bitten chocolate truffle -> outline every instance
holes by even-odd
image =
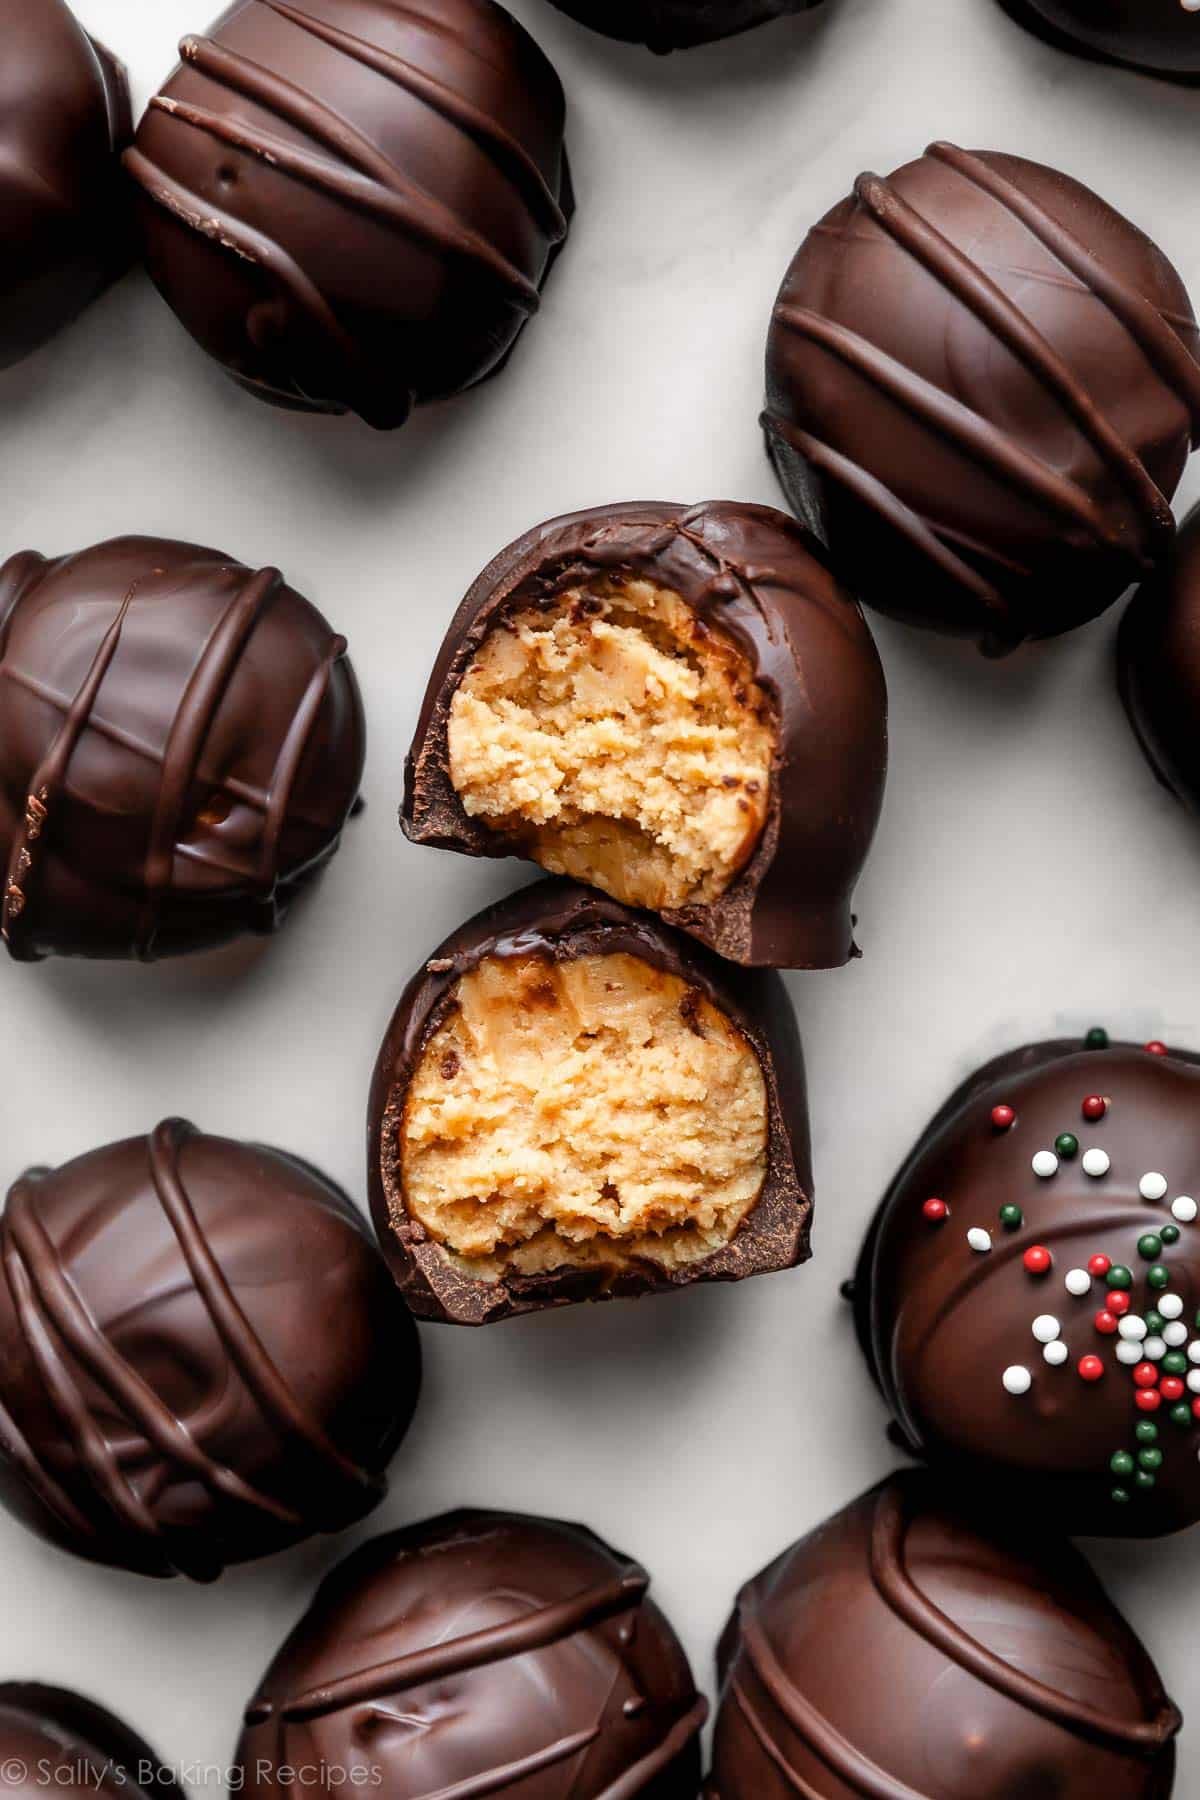
[[[433,671],[408,762],[402,826],[413,841],[485,856],[519,855],[661,916],[731,960],[752,965],[830,968],[856,954],[850,904],[880,813],[887,761],[886,692],[880,661],[858,608],[834,580],[815,541],[778,511],[759,506],[716,501],[696,506],[625,504],[555,519],[532,530],[496,558],[476,581],[452,622]]]
[[[161,293],[195,339],[241,384],[266,401],[315,412],[354,412],[378,430],[401,426],[415,403],[458,392],[497,369],[534,312],[554,253],[566,237],[573,201],[563,140],[565,104],[557,76],[530,36],[492,0],[235,0],[204,36],[183,39],[180,65],[151,104],[124,165],[138,187],[147,267]]]
[[[486,910],[454,933],[416,974],[397,1007],[376,1067],[368,1126],[371,1201],[378,1237],[409,1305],[418,1316],[471,1326],[574,1301],[633,1296],[789,1268],[807,1257],[812,1188],[802,1052],[792,1007],[779,976],[733,970],[653,919],[575,885],[546,880]]]
[[[1200,1058],[1160,1045],[1110,1044],[1098,1030],[1088,1039],[1038,1043],[993,1060],[963,1084],[938,1113],[899,1172],[868,1236],[854,1289],[860,1332],[876,1379],[912,1451],[1016,1516],[1079,1534],[1153,1537],[1200,1522],[1200,1168]]]
[[[15,364],[76,317],[129,262],[133,248],[130,217],[117,154],[131,136],[130,98],[124,69],[105,48],[87,35],[63,0],[5,0],[0,9],[4,51],[0,64],[0,248],[5,266],[0,293],[0,369]]]
[[[1200,7],[1195,0],[1001,0],[1011,14],[1065,47],[1169,76],[1200,77]]]
[[[383,1499],[387,1466],[412,1416],[421,1379],[417,1336],[357,1211],[337,1188],[307,1164],[276,1150],[201,1134],[181,1120],[168,1120],[149,1134],[95,1150],[55,1170],[33,1169],[10,1189],[0,1227],[0,1502],[42,1536],[81,1557],[151,1576],[214,1580],[224,1568],[355,1523]]]
[[[821,0],[551,0],[554,5],[584,25],[613,38],[642,44],[659,54],[692,47],[732,36],[778,18],[812,10]]]
[[[787,273],[774,311],[767,351],[766,444],[791,505],[830,543],[836,566],[861,599],[901,620],[976,639],[992,654],[1069,630],[1102,612],[1134,580],[1168,556],[1175,531],[1170,502],[1200,428],[1200,341],[1191,304],[1176,270],[1143,233],[1076,180],[1021,158],[938,144],[885,180],[870,174],[810,232]]]
[[[32,1682],[0,1682],[0,1775],[7,1800],[36,1800],[48,1791],[105,1800],[185,1800],[184,1791],[150,1746],[107,1710],[71,1691]]]
[[[871,1796],[879,1800],[1085,1800],[1104,1793],[1130,1800],[1166,1800],[1174,1789],[1175,1737],[1182,1721],[1149,1657],[1077,1551],[1040,1534],[1026,1512],[986,1535],[973,1515],[954,1509],[936,1481],[912,1473],[883,1483],[786,1552],[744,1587],[720,1646],[722,1693],[707,1800],[789,1800]]]
[[[1174,558],[1156,578],[1144,585],[1125,612],[1118,639],[1118,683],[1130,722],[1155,775],[1189,810],[1200,813],[1200,745],[1197,741],[1196,720],[1200,713],[1200,511],[1194,509],[1181,530]]]
[[[400,1800],[519,1794],[542,1800],[693,1800],[700,1780],[699,1734],[707,1713],[677,1637],[650,1598],[647,1572],[578,1525],[484,1511],[460,1511],[377,1539],[355,1552],[323,1582],[309,1611],[283,1645],[249,1708],[235,1761],[250,1800],[274,1800],[287,1790],[274,1771],[300,1762],[365,1771],[364,1783]]]
[[[254,572],[216,551],[158,539],[126,537],[54,560],[26,551],[0,567],[0,927],[10,953],[20,961],[56,954],[150,960],[276,929],[294,897],[332,856],[359,792],[365,737],[360,697],[341,636],[272,568]]]

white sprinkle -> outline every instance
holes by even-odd
[[[1059,1340],[1055,1340],[1045,1345],[1043,1353],[1046,1362],[1052,1366],[1058,1367],[1068,1362],[1070,1353],[1066,1344]]]
[[[1141,1177],[1139,1184],[1139,1191],[1142,1197],[1149,1201],[1159,1201],[1166,1195],[1168,1183],[1162,1173],[1148,1172]]]
[[[1126,1315],[1120,1319],[1118,1329],[1120,1337],[1127,1341],[1137,1342],[1146,1338],[1148,1333],[1148,1328],[1143,1318],[1134,1315]]]
[[[1033,1337],[1042,1344],[1048,1344],[1059,1338],[1061,1331],[1060,1321],[1052,1315],[1044,1314],[1034,1319],[1032,1326]]]
[[[1197,1202],[1189,1196],[1180,1196],[1172,1202],[1171,1210],[1174,1217],[1179,1223],[1190,1224],[1196,1222],[1198,1211]]]
[[[1194,1369],[1187,1375],[1187,1385],[1190,1391],[1196,1394],[1200,1394],[1200,1369]]]
[[[1086,1174],[1095,1178],[1101,1177],[1109,1171],[1110,1165],[1110,1159],[1107,1153],[1099,1148],[1094,1147],[1086,1150],[1081,1160],[1081,1166]]]
[[[1157,1302],[1156,1309],[1163,1317],[1169,1320],[1178,1320],[1183,1312],[1183,1300],[1178,1294],[1164,1294]]]
[[[1122,1365],[1133,1366],[1142,1361],[1142,1353],[1140,1343],[1122,1340],[1117,1343],[1115,1352],[1117,1359]]]
[[[1167,1349],[1166,1341],[1160,1336],[1147,1336],[1141,1345],[1143,1356],[1153,1362],[1158,1362],[1165,1356]]]
[[[1200,12],[1200,0],[1180,0],[1181,7],[1187,13]]]
[[[1091,1277],[1085,1269],[1076,1268],[1069,1270],[1065,1278],[1065,1287],[1070,1294],[1076,1297],[1082,1297],[1090,1292],[1092,1283]]]
[[[984,1228],[974,1227],[967,1232],[967,1241],[972,1250],[982,1254],[988,1252],[992,1249],[992,1240],[990,1235]]]
[[[1176,1349],[1183,1347],[1188,1342],[1188,1331],[1186,1325],[1179,1319],[1164,1326],[1162,1333],[1163,1340],[1169,1348]]]
[[[1028,1369],[1019,1365],[1012,1365],[1005,1370],[1002,1378],[1004,1388],[1010,1395],[1021,1396],[1029,1392],[1032,1385],[1032,1376]]]
[[[1040,1150],[1034,1156],[1032,1160],[1032,1170],[1039,1178],[1046,1179],[1053,1176],[1057,1172],[1059,1165],[1058,1158],[1052,1151]]]
[[[1194,1364],[1200,1365],[1200,1340],[1193,1340],[1188,1347],[1188,1358]]]

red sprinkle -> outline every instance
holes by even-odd
[[[1084,1098],[1081,1109],[1083,1118],[1090,1122],[1095,1122],[1103,1118],[1107,1110],[1107,1100],[1100,1095],[1090,1095]]]
[[[1124,1315],[1130,1311],[1132,1302],[1130,1294],[1124,1290],[1114,1290],[1108,1297],[1106,1309],[1120,1317]]]
[[[940,1198],[930,1198],[923,1205],[923,1217],[932,1224],[943,1223],[949,1214],[949,1209],[946,1203]]]
[[[1161,1394],[1157,1388],[1140,1389],[1135,1395],[1135,1403],[1142,1412],[1153,1412],[1159,1410],[1161,1403]]]
[[[1107,1310],[1102,1310],[1096,1315],[1094,1323],[1097,1331],[1105,1335],[1113,1335],[1118,1331],[1119,1321],[1115,1314]]]
[[[1031,1275],[1042,1276],[1046,1274],[1052,1266],[1052,1255],[1044,1246],[1036,1245],[1025,1251],[1023,1258],[1023,1262],[1026,1269]]]
[[[1151,1040],[1145,1044],[1145,1050],[1149,1053],[1158,1056],[1164,1056],[1168,1054],[1168,1048],[1161,1040]]]
[[[1135,1366],[1133,1370],[1133,1380],[1136,1386],[1142,1389],[1157,1388],[1159,1380],[1159,1372],[1155,1364],[1149,1361],[1145,1361]]]
[[[1104,1373],[1104,1365],[1101,1359],[1095,1355],[1086,1355],[1078,1362],[1078,1373],[1083,1380],[1090,1383],[1100,1380]]]
[[[1192,1408],[1193,1416],[1200,1421],[1200,1396],[1192,1401]]]
[[[1184,1380],[1174,1376],[1167,1376],[1160,1382],[1160,1391],[1164,1400],[1171,1404],[1175,1404],[1183,1398],[1185,1390]]]
[[[998,1104],[991,1110],[991,1122],[994,1128],[999,1131],[1009,1129],[1015,1121],[1015,1110],[1008,1104]]]
[[[1107,1275],[1112,1266],[1111,1259],[1102,1253],[1098,1253],[1090,1258],[1087,1265],[1089,1273],[1094,1277],[1102,1277]]]

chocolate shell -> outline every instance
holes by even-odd
[[[783,982],[777,975],[736,971],[656,921],[574,884],[544,880],[482,912],[450,936],[415,975],[396,1009],[376,1065],[370,1105],[368,1149],[372,1214],[381,1246],[411,1310],[422,1319],[480,1326],[552,1306],[664,1292],[711,1280],[733,1280],[794,1266],[808,1257],[812,1185],[803,1058],[795,1017]],[[581,959],[625,956],[682,994],[677,1011],[700,1037],[716,1026],[703,1009],[711,1007],[742,1054],[755,1063],[764,1109],[757,1195],[721,1246],[675,1265],[629,1252],[603,1260],[603,1252],[620,1238],[622,1195],[613,1191],[613,1223],[586,1246],[593,1259],[563,1260],[537,1273],[510,1267],[485,1280],[470,1261],[443,1248],[413,1211],[402,1154],[409,1097],[435,1035],[459,1010],[460,982],[494,960],[518,971],[530,961],[545,967],[548,989],[559,972]],[[605,1066],[608,1086],[595,1111],[621,1129],[616,1055]],[[456,1052],[441,1067],[450,1101],[462,1069]],[[694,1144],[695,1187],[700,1194],[711,1147]],[[525,1147],[515,1151],[516,1170],[532,1168],[536,1153]],[[530,1005],[528,1029],[537,1032],[537,1004],[556,1005],[551,992]],[[540,1105],[558,1057],[551,1057],[542,1074]],[[635,1087],[628,1101],[633,1120],[640,1100],[655,1108]],[[667,1067],[666,1095],[675,1085]]]
[[[163,296],[200,345],[249,391],[274,404],[318,413],[356,413],[378,430],[401,426],[415,403],[458,392],[498,369],[539,304],[540,288],[568,227],[573,201],[563,141],[565,103],[557,76],[530,36],[492,0],[235,0],[204,36],[183,39],[180,65],[151,103],[124,165],[138,187],[146,266]]]
[[[854,1290],[860,1332],[875,1377],[912,1451],[1001,1510],[1077,1534],[1134,1537],[1164,1534],[1200,1522],[1200,1206],[1200,1058],[1155,1044],[1088,1048],[1078,1040],[1056,1040],[1016,1050],[987,1064],[957,1090],[929,1126],[890,1187],[864,1248]]]
[[[1200,77],[1200,10],[1189,0],[1001,0],[1009,14],[1057,46],[1165,76],[1195,80]]]
[[[1170,501],[1200,430],[1200,341],[1191,304],[1176,269],[1139,230],[1076,180],[1021,158],[938,144],[885,180],[868,173],[807,237],[787,273],[775,308],[767,351],[766,444],[793,510],[826,538],[839,571],[862,600],[904,621],[975,639],[992,654],[1067,631],[1096,616],[1169,554],[1175,530]]]
[[[365,734],[361,702],[342,637],[273,569],[251,570],[216,551],[159,539],[125,537],[55,560],[25,551],[0,567],[0,870],[3,874],[2,935],[13,957],[28,961],[54,954],[150,960],[275,930],[295,896],[333,855],[359,791]]]
[[[184,1800],[184,1791],[162,1761],[144,1741],[107,1710],[73,1692],[33,1682],[0,1682],[0,1775],[8,1800],[34,1800],[48,1791],[107,1800]]]
[[[1118,639],[1118,683],[1129,720],[1153,771],[1164,786],[1192,811],[1200,813],[1200,749],[1194,728],[1200,707],[1200,510],[1196,508],[1181,528],[1174,558],[1157,577],[1142,587],[1123,617]]]
[[[124,68],[105,48],[87,35],[63,0],[5,0],[0,9],[3,50],[0,73],[0,245],[5,269],[0,298],[0,370],[21,360],[75,318],[129,263],[133,249],[130,211],[117,156],[132,135],[129,88]]]
[[[973,1514],[955,1509],[934,1479],[909,1473],[882,1484],[795,1545],[744,1587],[722,1641],[719,1658],[722,1690],[708,1800],[986,1800],[1089,1800],[1106,1793],[1128,1800],[1166,1800],[1173,1790],[1179,1715],[1147,1653],[1076,1550],[1012,1523],[987,1535]]]
[[[661,916],[728,959],[742,964],[810,968],[839,966],[856,954],[850,901],[874,834],[882,803],[887,761],[887,694],[880,660],[858,607],[837,585],[815,540],[775,509],[732,502],[711,502],[693,506],[639,503],[609,506],[548,521],[503,550],[475,582],[452,621],[433,670],[407,764],[401,826],[412,841],[484,857],[529,853],[521,838],[467,813],[451,778],[447,726],[455,696],[486,635],[518,609],[548,607],[577,584],[648,581],[680,597],[697,621],[698,632],[731,644],[767,703],[775,736],[764,821],[749,858],[717,897],[661,907]]]
[[[34,1169],[12,1186],[0,1224],[0,1503],[40,1535],[79,1556],[151,1576],[214,1580],[224,1568],[356,1523],[385,1496],[387,1466],[410,1421],[421,1381],[418,1339],[360,1218],[344,1194],[309,1165],[278,1151],[201,1134],[181,1120],[169,1120],[149,1135],[100,1148],[55,1170]]]
[[[459,1511],[377,1539],[356,1551],[324,1580],[310,1609],[284,1644],[249,1707],[235,1762],[249,1800],[272,1800],[289,1790],[276,1771],[298,1763],[348,1769],[395,1800],[517,1795],[546,1800],[694,1800],[700,1777],[699,1733],[708,1714],[675,1633],[650,1599],[648,1574],[581,1526],[485,1511]]]
[[[821,0],[551,0],[554,5],[584,25],[615,39],[643,44],[660,55],[726,38],[777,19],[813,9]]]

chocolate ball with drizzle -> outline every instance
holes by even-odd
[[[935,1117],[894,1180],[868,1236],[853,1289],[859,1330],[873,1373],[911,1451],[996,1506],[1079,1535],[1155,1536],[1200,1523],[1200,1204],[1200,1057],[1160,1045],[1110,1044],[1099,1031],[1088,1039],[1043,1042],[997,1057],[964,1082]]]
[[[1200,3],[1196,0],[1000,0],[1013,17],[1058,46],[1101,59],[1133,66],[1154,74],[1190,81],[1200,78]]]
[[[1170,501],[1200,430],[1200,336],[1184,285],[1169,261],[1137,228],[1076,180],[1020,158],[938,144],[885,180],[870,174],[809,233],[784,279],[769,332],[765,426],[768,449],[794,511],[824,534],[843,577],[864,601],[905,621],[977,640],[993,654],[1082,625],[1169,554],[1175,531]]]
[[[553,1800],[694,1800],[700,1777],[699,1735],[707,1713],[676,1635],[650,1598],[647,1572],[578,1525],[485,1511],[460,1511],[380,1538],[359,1549],[325,1579],[310,1609],[281,1648],[249,1707],[235,1762],[249,1800],[275,1800],[288,1790],[278,1771],[298,1763],[349,1769],[356,1782],[402,1800],[512,1794]]]
[[[9,1191],[0,1230],[0,1502],[44,1538],[85,1558],[151,1576],[213,1580],[228,1564],[256,1559],[319,1532],[341,1531],[367,1514],[386,1494],[385,1471],[413,1413],[421,1377],[417,1334],[359,1215],[344,1194],[309,1165],[276,1150],[202,1134],[173,1119],[149,1135],[97,1149],[55,1170],[33,1169]]]
[[[48,1792],[97,1800],[186,1800],[185,1792],[157,1754],[125,1724],[101,1706],[73,1692],[38,1682],[0,1682],[0,1775],[7,1800],[34,1800]]]
[[[952,1503],[935,1479],[913,1473],[883,1483],[783,1554],[743,1588],[720,1646],[721,1699],[707,1800],[850,1800],[1050,1800],[1087,1800],[1107,1792],[1129,1800],[1167,1800],[1174,1787],[1175,1741],[1181,1721],[1150,1658],[1077,1551],[1011,1519],[998,1529]]]
[[[7,949],[20,961],[56,954],[149,960],[274,930],[294,898],[333,855],[358,794],[366,739],[360,698],[342,637],[273,568],[253,571],[211,549],[129,536],[54,560],[26,551],[0,567],[0,924]]]
[[[147,267],[164,297],[193,336],[242,386],[276,404],[318,412],[355,412],[379,430],[402,426],[414,403],[461,391],[500,367],[532,313],[574,207],[563,139],[565,105],[557,75],[530,37],[494,0],[295,0],[235,0],[205,35],[183,40],[180,65],[150,105],[124,163],[138,189]]]
[[[822,0],[552,0],[553,4],[579,22],[610,37],[644,45],[659,55],[731,37],[776,19],[811,10]]]

